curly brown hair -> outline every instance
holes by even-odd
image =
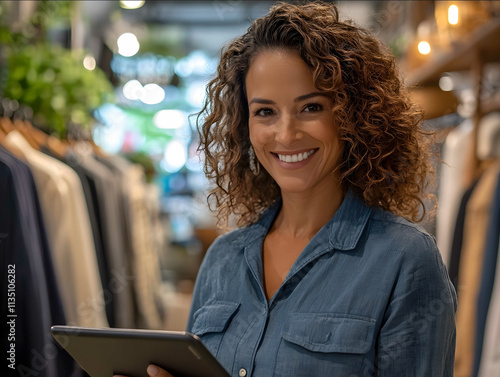
[[[399,77],[394,56],[368,31],[355,25],[352,21],[340,21],[336,5],[316,2],[302,5],[280,3],[272,7],[267,15],[254,21],[245,34],[229,43],[223,50],[216,76],[208,83],[206,101],[197,118],[200,147],[205,156],[205,175],[216,183],[209,196],[209,202],[217,211],[219,227],[227,227],[230,216],[237,216],[237,225],[244,226],[255,222],[266,208],[280,196],[280,187],[264,169],[255,177],[249,167],[248,151],[250,146],[248,121],[249,115],[245,84],[246,75],[254,58],[263,51],[284,50],[297,52],[311,70],[316,87],[330,97],[333,103],[340,138],[345,145],[340,168],[342,187],[350,188],[369,205],[383,208],[414,221],[421,221],[426,211],[423,199],[433,196],[424,191],[432,168],[428,138],[421,126],[424,114],[412,102]]]

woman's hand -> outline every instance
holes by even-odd
[[[155,365],[151,364],[147,367],[147,372],[150,377],[173,377],[172,375],[163,369]],[[126,377],[128,376],[119,375],[115,375],[112,377]]]

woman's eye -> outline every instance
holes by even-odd
[[[323,110],[323,106],[321,104],[313,103],[314,104],[309,104],[305,106],[304,111],[307,112],[317,112]]]
[[[265,117],[273,115],[273,110],[269,108],[260,108],[262,109],[258,109],[254,114],[256,116]]]

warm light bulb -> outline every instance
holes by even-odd
[[[125,9],[137,9],[143,6],[145,2],[145,0],[131,1],[121,0],[120,2],[120,6]]]
[[[451,5],[448,9],[448,20],[449,24],[454,25],[456,25],[458,22],[459,13],[458,8],[456,5]]]
[[[431,49],[430,44],[426,41],[420,41],[418,45],[418,50],[421,54],[426,55],[430,53]]]

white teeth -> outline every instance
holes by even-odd
[[[278,156],[281,161],[288,162],[299,162],[305,160],[315,152],[315,150],[312,150],[308,152],[305,152],[293,155],[286,155],[278,154]]]

